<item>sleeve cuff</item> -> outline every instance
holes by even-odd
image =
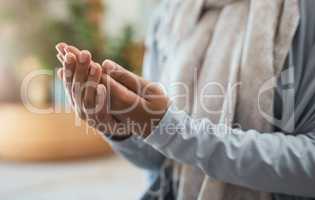
[[[126,149],[130,148],[130,145],[137,139],[136,136],[130,136],[129,138],[122,140],[117,140],[106,137],[105,137],[109,144],[111,145],[116,149]]]
[[[144,141],[155,148],[159,149],[163,149],[181,132],[184,127],[183,125],[184,125],[183,121],[185,120],[186,113],[181,111],[178,111],[174,104],[169,108],[157,127],[154,130]]]

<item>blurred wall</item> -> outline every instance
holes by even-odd
[[[28,72],[33,69],[29,62],[24,62],[25,58],[31,57],[35,54],[34,50],[24,43],[31,43],[48,46],[48,43],[39,43],[40,40],[33,33],[43,24],[42,21],[46,19],[44,16],[53,16],[54,19],[66,20],[69,16],[66,5],[67,0],[26,0],[0,0],[0,88],[0,102],[5,101],[18,101],[19,97],[19,81],[23,79],[24,75]],[[127,25],[131,25],[134,29],[135,38],[136,42],[143,42],[146,35],[149,22],[153,14],[153,11],[160,0],[103,0],[106,8],[103,25],[105,34],[113,38],[118,37],[122,35],[121,30]],[[28,36],[33,36],[31,41]],[[37,9],[42,6],[45,9]],[[51,48],[53,52],[55,50]]]
[[[136,38],[139,40],[143,40],[146,34],[148,25],[152,15],[154,9],[161,0],[129,0],[125,1],[121,0],[103,0],[106,4],[107,8],[106,19],[106,32],[112,36],[118,34],[122,27],[123,27],[127,24],[131,24],[137,29],[136,34]]]

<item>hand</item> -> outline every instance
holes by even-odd
[[[96,124],[106,124],[112,127],[119,127],[119,130],[129,131],[135,134],[145,137],[149,135],[154,127],[155,127],[163,116],[168,107],[169,101],[168,99],[159,86],[151,82],[147,81],[136,75],[126,70],[114,62],[108,60],[103,63],[102,69],[104,73],[101,78],[101,83],[97,87],[95,106],[93,106],[102,108],[100,112],[102,116],[99,115],[87,117],[96,121]],[[107,102],[108,106],[96,106],[103,102]],[[92,92],[87,95],[91,100],[94,93]],[[112,128],[111,132],[116,132]],[[77,102],[78,98],[73,100]],[[92,80],[98,80],[98,78],[94,79]]]
[[[109,134],[109,136],[119,139],[130,137],[131,132],[123,127],[119,126],[121,123],[107,111],[107,103],[105,93],[106,93],[106,89],[104,85],[98,84],[102,74],[101,66],[91,60],[91,54],[87,51],[82,51],[72,46],[70,46],[64,43],[59,43],[56,48],[58,52],[57,57],[64,67],[58,70],[58,76],[64,83],[66,92],[71,100],[71,104],[74,109],[76,114],[83,120],[87,121],[89,125],[95,128],[105,134]],[[79,63],[80,59],[85,62]]]
[[[85,83],[88,79],[88,74],[90,71],[90,69],[98,68],[97,64],[91,61],[91,54],[87,51],[79,51],[76,47],[69,46],[64,43],[61,43],[57,45],[58,54],[57,57],[63,65],[64,67],[58,71],[59,76],[63,79],[66,90],[66,92],[71,100],[71,103],[74,109],[79,116],[84,119],[86,117],[84,114],[83,107],[82,102],[83,104],[82,98],[84,94],[84,87],[83,87]],[[100,70],[95,69],[99,72]],[[94,66],[93,68],[90,66]],[[87,101],[90,102],[91,100]]]
[[[102,76],[101,83],[105,85],[108,98],[110,101],[111,112],[123,123],[127,124],[132,133],[144,137],[148,136],[163,117],[169,105],[169,99],[158,85],[152,82],[146,80],[128,71],[119,65],[109,60],[103,62],[102,68],[104,73]]]

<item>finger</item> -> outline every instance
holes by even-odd
[[[114,109],[122,109],[124,108],[119,106],[128,106],[125,104],[128,104],[134,102],[136,98],[139,98],[139,96],[138,96],[127,88],[106,74],[103,74],[101,78],[101,83],[106,87],[108,95],[110,98],[112,102],[110,103],[112,104]],[[120,104],[124,104],[125,105],[120,105]],[[119,101],[114,101],[117,100]]]
[[[75,69],[77,62],[75,55],[74,55],[71,53],[67,53],[65,57],[64,68],[64,74],[65,72],[64,80],[65,82],[70,84],[72,83],[75,70]]]
[[[96,114],[96,121],[97,127],[94,128],[96,128],[101,132],[105,134],[112,133],[113,131],[114,126],[116,122],[116,120],[110,115],[108,111],[107,100],[107,92],[105,86],[101,84],[98,84],[96,92],[96,106],[95,110]]]
[[[97,86],[98,85],[102,74],[101,67],[100,65],[93,62],[90,65],[89,77],[88,78],[87,84],[85,89],[84,100],[84,105],[87,110],[87,113],[93,112],[95,107],[96,90]]]
[[[87,51],[81,51],[78,59],[77,59],[74,76],[72,84],[72,91],[73,97],[72,97],[74,101],[77,113],[83,120],[86,116],[84,112],[84,108],[82,103],[84,92],[84,85],[87,79],[89,70],[89,66],[91,61],[91,56],[89,52]]]
[[[99,121],[103,121],[103,123],[106,117],[110,116],[108,111],[107,98],[107,91],[105,86],[101,84],[99,84],[97,85],[96,96],[96,105],[95,110],[96,108],[97,117]]]
[[[59,53],[56,55],[56,56],[60,63],[63,64],[65,59],[64,56]]]
[[[64,85],[67,91],[68,98],[71,100],[71,104],[74,105],[74,101],[72,91],[72,85],[75,68],[77,62],[76,61],[76,57],[71,53],[66,53],[64,65],[64,74],[63,79]]]
[[[104,72],[123,85],[135,93],[143,97],[145,96],[145,92],[148,92],[148,87],[153,85],[152,83],[133,73],[125,69],[116,63],[112,61],[108,60],[105,60],[102,65]],[[150,90],[154,89],[154,87],[149,87],[151,88]]]
[[[59,68],[57,71],[57,77],[61,80],[63,80],[64,73],[64,69],[63,68]]]
[[[79,57],[78,59],[77,57],[77,64],[75,68],[74,76],[73,81],[73,88],[75,84],[76,85],[80,87],[83,87],[83,85],[87,80],[89,70],[89,66],[91,62],[91,54],[87,51],[81,51]]]
[[[109,111],[121,121],[124,122],[128,121],[129,118],[134,119],[138,118],[138,114],[141,109],[140,109],[146,102],[143,98],[137,95],[106,74],[103,74],[101,79],[101,83],[106,87],[109,102],[108,103],[110,108],[112,109]]]
[[[120,126],[121,121],[120,123],[115,117],[110,114],[108,108],[106,99],[108,98],[107,91],[105,86],[101,84],[99,84],[97,88],[97,99],[96,97],[98,107],[99,107],[97,114],[97,118],[96,122],[97,126],[95,128],[108,138],[123,139],[127,138],[131,136],[131,131],[129,127],[130,126]]]
[[[62,55],[64,56],[66,54],[65,49],[68,45],[66,43],[62,42],[60,43],[58,43],[55,48],[56,48],[57,52]]]
[[[74,54],[77,58],[79,58],[81,51],[77,48],[73,46],[69,45],[68,46],[64,48],[64,49],[66,53],[70,53]]]
[[[75,112],[77,115],[78,116],[83,120],[87,119],[86,118],[86,114],[83,107],[82,102],[82,89],[83,88],[79,87],[76,86],[72,88],[72,93],[73,105]]]

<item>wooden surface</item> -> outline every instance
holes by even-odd
[[[75,126],[75,119],[73,114],[58,113],[52,114],[33,114],[28,111],[21,105],[0,105],[0,122],[1,126],[0,131],[0,159],[4,159],[20,161],[36,161],[57,160],[61,160],[86,157],[103,155],[111,153],[111,150],[108,144],[93,130],[87,128],[86,124],[82,124],[80,127]]]

